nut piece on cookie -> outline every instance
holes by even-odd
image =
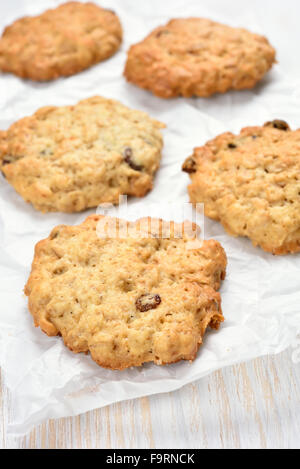
[[[66,212],[76,212],[96,206],[101,203],[118,203],[120,195],[144,196],[152,188],[154,175],[160,164],[163,143],[161,130],[165,125],[151,118],[146,113],[130,109],[118,102],[100,97],[94,97],[79,102],[76,106],[48,107],[38,110],[33,116],[22,119],[15,123],[6,131],[0,132],[0,169],[7,180],[26,201],[32,203],[36,209],[45,212],[55,211]]]
[[[49,336],[61,335],[66,346],[75,353],[90,352],[92,358],[102,367],[120,370],[150,362],[160,365],[195,359],[207,327],[218,329],[223,319],[220,295],[217,291],[225,277],[227,260],[224,250],[217,241],[209,240],[202,243],[189,243],[196,239],[196,235],[187,235],[183,225],[150,218],[132,222],[94,215],[78,226],[57,226],[47,239],[37,243],[31,273],[25,288],[29,306],[35,325]],[[98,233],[106,224],[111,225],[115,221],[115,236],[100,237]],[[129,234],[124,237],[124,222]],[[166,223],[169,227],[168,236],[161,235],[166,232]],[[123,235],[119,236],[121,226]]]
[[[250,238],[254,245],[276,255],[300,252],[300,129],[292,131],[287,123],[281,119],[266,123],[263,127],[246,127],[237,135],[226,133],[219,136],[202,147],[195,149],[193,156],[188,158],[183,165],[183,171],[188,172],[192,180],[189,188],[190,200],[194,203],[204,203],[205,214],[210,218],[220,221],[228,233],[234,236],[244,236]]]
[[[45,81],[55,79],[62,76],[70,76],[110,57],[118,50],[122,41],[122,27],[116,14],[110,10],[102,8],[92,3],[82,3],[73,1],[63,4],[38,16],[21,18],[5,29],[0,41],[0,70],[12,73],[22,78],[27,78],[38,81]]]
[[[266,38],[243,29],[234,28],[201,18],[189,18],[185,19],[173,19],[164,26],[158,27],[153,31],[141,42],[132,46],[129,50],[124,74],[128,81],[153,92],[157,96],[163,98],[170,98],[178,96],[190,97],[194,96],[208,97],[216,93],[223,93],[231,89],[239,90],[253,88],[269,70],[275,62],[275,51]]]

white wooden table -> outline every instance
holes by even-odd
[[[64,448],[177,448],[300,448],[300,364],[294,364],[291,359],[292,351],[290,350],[278,356],[258,359],[246,364],[237,365],[217,372],[193,384],[188,385],[176,392],[148,397],[117,404],[76,417],[45,422],[29,434],[17,440],[7,435],[6,430],[10,409],[9,393],[2,384],[0,395],[0,448]]]

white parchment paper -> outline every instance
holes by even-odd
[[[128,106],[145,111],[167,124],[162,164],[155,181],[155,188],[145,199],[133,201],[143,206],[147,216],[147,204],[154,202],[186,202],[188,177],[181,172],[181,164],[195,146],[201,145],[221,132],[229,130],[238,133],[242,126],[261,124],[273,118],[286,119],[294,129],[300,127],[299,48],[300,35],[298,21],[300,9],[298,0],[277,1],[259,0],[204,0],[198,1],[176,0],[102,0],[99,4],[116,10],[121,19],[124,29],[124,41],[121,51],[109,60],[73,77],[44,84],[23,81],[13,76],[0,74],[0,128],[5,129],[14,121],[33,112],[43,105],[66,105],[96,94],[118,99]],[[22,291],[29,273],[35,243],[48,235],[53,226],[62,223],[74,224],[82,222],[91,211],[78,215],[40,214],[23,201],[1,176],[0,181],[0,362],[6,383],[11,392],[14,415],[9,428],[13,434],[22,434],[44,419],[74,415],[126,399],[174,390],[219,368],[266,354],[277,354],[291,345],[300,329],[300,255],[275,257],[253,247],[249,240],[230,238],[218,223],[205,219],[206,238],[214,237],[222,243],[228,255],[228,276],[222,287],[223,308],[226,321],[219,332],[209,332],[195,362],[162,367],[150,365],[121,372],[105,370],[97,366],[88,356],[71,354],[64,346],[60,338],[49,338],[33,327],[33,321],[27,310],[27,303]],[[190,15],[207,17],[236,26],[243,26],[268,36],[277,49],[279,63],[253,91],[234,92],[208,99],[176,99],[167,101],[156,98],[149,93],[126,83],[122,76],[126,52],[130,44],[142,39],[149,30],[173,17]],[[0,29],[15,18],[28,14],[35,14],[63,2],[52,0],[11,0],[0,4]]]

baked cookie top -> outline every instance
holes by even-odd
[[[45,212],[54,211],[75,212],[94,207],[103,202],[118,203],[120,195],[126,194],[142,197],[152,188],[154,174],[159,166],[163,142],[160,130],[164,125],[152,119],[144,112],[129,109],[117,101],[98,97],[93,97],[84,100],[73,106],[55,107],[46,107],[39,110],[31,117],[26,117],[16,122],[6,131],[0,131],[0,169],[7,180],[25,200],[32,203],[36,209]]]
[[[236,136],[231,133],[222,134],[202,147],[195,149],[193,155],[187,159],[182,170],[190,174],[192,182],[189,188],[190,199],[193,203],[204,202],[206,216],[221,221],[226,230],[233,236],[246,236],[250,238],[255,246],[259,246],[266,251],[277,255],[300,252],[300,129],[292,132],[287,123],[279,120],[267,123],[262,127],[248,127],[243,129],[240,134]]]
[[[173,19],[163,26],[157,28],[147,36],[144,40],[130,48],[124,74],[129,81],[143,88],[150,90],[156,95],[163,98],[169,98],[181,95],[185,97],[197,96],[207,97],[217,93],[223,93],[231,89],[239,90],[253,87],[265,74],[271,67],[275,61],[275,51],[266,38],[243,29],[229,27],[206,19],[198,18],[189,18],[185,19]]]
[[[211,240],[200,243],[193,234],[184,232],[179,235],[182,225],[166,222],[156,219],[143,219],[131,224],[117,219],[93,215],[77,226],[57,226],[47,238],[37,244],[31,273],[24,291],[28,297],[29,309],[37,326],[50,336],[61,335],[66,346],[75,352],[90,352],[93,359],[102,367],[119,370],[151,361],[159,365],[172,363],[182,360],[194,360],[207,326],[217,329],[223,320],[220,295],[217,291],[225,277],[226,257],[224,250],[218,242]],[[112,236],[106,227],[112,220],[128,229],[127,236]],[[108,238],[102,235],[107,232]]]
[[[59,77],[72,75],[110,57],[119,49],[122,39],[122,28],[118,18],[113,11],[104,9],[92,3],[68,2],[52,10],[49,10],[38,16],[21,18],[5,29],[0,40],[0,70],[12,73],[21,77],[39,81],[53,80]]]

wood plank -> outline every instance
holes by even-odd
[[[119,403],[75,417],[48,421],[39,426],[25,437],[14,439],[6,434],[7,422],[11,413],[9,393],[3,384],[1,385],[0,402],[0,446],[4,448],[157,448],[300,448],[300,366],[292,362],[292,350],[275,357],[270,356],[221,370],[197,382],[186,386],[178,391]]]

